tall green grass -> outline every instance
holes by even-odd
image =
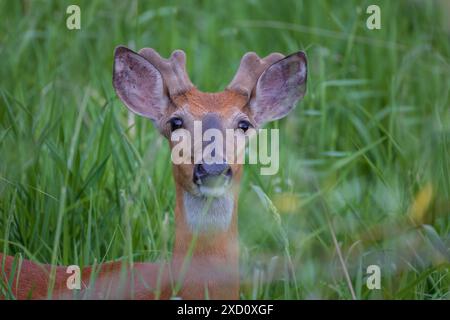
[[[241,55],[250,50],[262,55],[275,51],[288,53],[304,49],[309,57],[309,80],[306,98],[289,117],[271,125],[280,129],[280,172],[274,176],[259,176],[259,167],[246,166],[239,203],[239,220],[242,276],[241,297],[245,299],[265,298],[272,299],[351,299],[353,293],[357,299],[448,299],[450,286],[450,98],[450,25],[445,23],[450,7],[446,1],[121,1],[2,1],[0,10],[0,252],[46,263],[86,265],[110,260],[151,261],[164,258],[173,241],[174,192],[168,147],[147,119],[137,119],[131,128],[127,111],[115,95],[111,84],[113,48],[121,43],[132,48],[153,47],[166,57],[177,47],[186,51],[191,79],[203,91],[221,91],[235,74]],[[71,31],[66,28],[66,7],[74,2],[81,7],[81,31]],[[381,7],[382,29],[370,31],[365,27],[367,6],[374,3]],[[366,286],[366,268],[373,263],[381,266],[382,290],[369,290]],[[0,289],[7,297],[7,283],[1,283]]]

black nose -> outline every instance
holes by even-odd
[[[228,164],[224,163],[220,164],[214,164],[216,163],[210,164],[204,163],[202,164],[196,164],[194,167],[194,182],[196,183],[208,177],[220,176],[221,175],[228,178],[231,178],[232,174],[232,172],[231,168]]]

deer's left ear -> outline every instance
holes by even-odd
[[[290,55],[276,62],[266,69],[259,78],[256,85],[253,96],[249,102],[250,111],[258,127],[267,122],[276,120],[284,117],[294,108],[296,104],[306,94],[307,70],[307,59],[305,53],[301,51]]]

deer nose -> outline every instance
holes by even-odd
[[[206,178],[222,176],[228,179],[232,178],[232,171],[230,166],[226,163],[214,163],[210,164],[204,163],[194,165],[194,182],[197,184],[201,184]]]

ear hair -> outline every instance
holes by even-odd
[[[252,97],[249,103],[249,109],[258,127],[269,121],[273,121],[284,117],[294,108],[296,104],[306,94],[307,70],[307,59],[305,53],[301,51],[290,55],[276,62],[265,70],[258,80]]]
[[[142,56],[123,46],[120,46],[115,49],[114,55],[113,78],[113,86],[118,96],[131,111],[137,114],[151,119],[156,122],[163,116],[169,104],[169,100],[166,93],[165,94],[163,79],[158,69]]]

